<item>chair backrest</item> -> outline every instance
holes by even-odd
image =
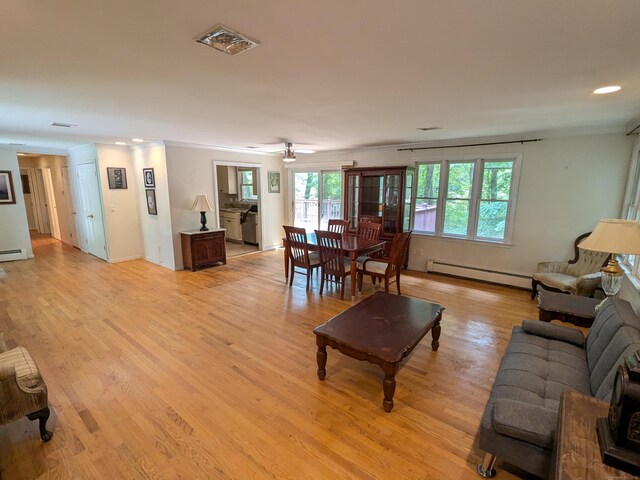
[[[327,230],[331,232],[339,233],[340,234],[344,234],[347,230],[349,222],[347,220],[337,219],[328,219],[328,225]]]
[[[404,263],[404,261],[410,238],[412,232],[408,231],[395,234],[391,244],[389,260],[387,270],[387,274],[393,273],[401,268]]]
[[[569,263],[564,273],[578,277],[588,274],[598,272],[609,256],[609,253],[592,251],[579,248],[579,254],[575,263]]]
[[[316,235],[320,259],[323,271],[327,274],[344,276],[345,272],[345,257],[342,242],[343,237],[341,233],[315,230]]]
[[[382,231],[382,223],[364,222],[360,221],[358,224],[356,236],[357,238],[361,238],[375,240],[379,239]]]
[[[370,215],[361,215],[359,219],[360,222],[368,222],[373,223],[382,224],[382,217]]]
[[[289,248],[290,258],[294,266],[308,267],[310,263],[308,250],[307,235],[305,229],[303,228],[291,226],[283,226],[286,236]]]

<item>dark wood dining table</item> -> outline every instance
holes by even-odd
[[[362,255],[366,255],[380,251],[384,248],[386,241],[382,240],[373,240],[360,238],[350,235],[343,236],[343,249],[350,259],[351,295],[351,301],[355,300],[357,273],[357,258]],[[282,239],[285,248],[284,257],[285,278],[289,277],[289,259],[290,255],[288,243],[286,237]],[[318,245],[315,233],[307,233],[307,243],[309,251],[314,252],[318,252]]]

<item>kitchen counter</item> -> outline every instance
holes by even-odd
[[[187,235],[192,235],[210,232],[223,232],[227,229],[223,228],[210,228],[206,231],[202,231],[198,229],[185,231],[182,231],[179,233]]]

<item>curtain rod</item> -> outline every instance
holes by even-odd
[[[637,131],[640,127],[640,124],[638,124],[638,125],[627,133],[626,132],[626,136],[628,136],[632,134]]]
[[[431,149],[452,148],[468,147],[485,146],[495,145],[510,144],[515,144],[519,143],[522,144],[532,142],[538,142],[543,140],[541,139],[531,139],[527,140],[508,141],[498,142],[481,143],[473,144],[452,145],[440,146],[421,147],[405,148],[400,148],[396,151],[410,151]]]

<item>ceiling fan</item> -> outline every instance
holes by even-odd
[[[302,148],[293,148],[293,143],[287,139],[280,139],[279,143],[268,144],[264,144],[258,148],[262,151],[270,153],[283,152],[283,160],[292,162],[296,160],[295,153],[309,154],[316,153],[316,149]],[[296,143],[297,146],[311,146],[311,144],[300,143]],[[284,143],[284,149],[281,147],[282,143]]]

